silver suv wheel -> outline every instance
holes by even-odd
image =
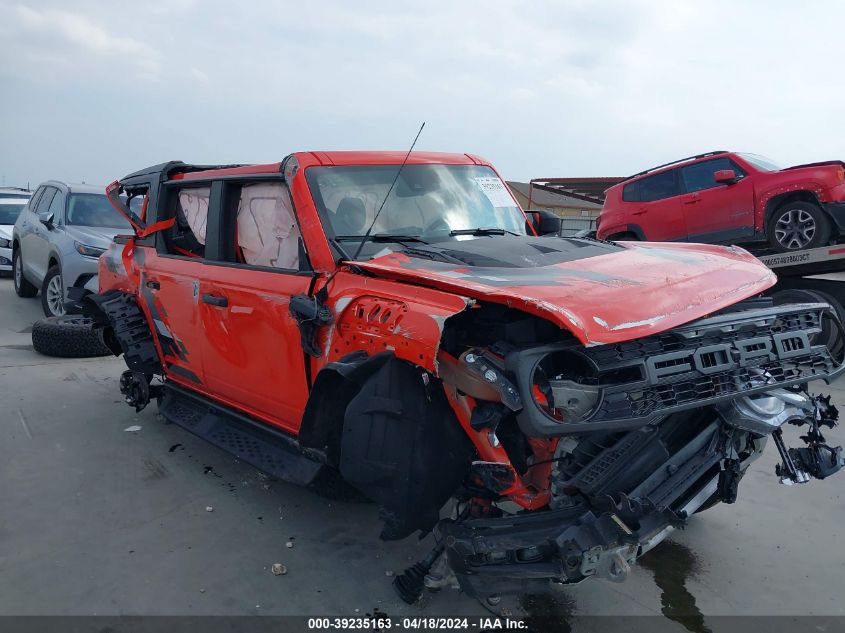
[[[61,274],[55,274],[49,281],[46,288],[46,302],[50,310],[54,316],[61,316],[65,314],[63,285]]]
[[[22,267],[21,258],[18,253],[18,256],[13,258],[14,266],[14,281],[16,290],[21,287],[22,277]]]

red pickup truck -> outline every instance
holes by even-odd
[[[676,161],[641,172],[608,189],[596,232],[600,239],[621,240],[677,241],[742,244],[766,241],[775,251],[784,252],[824,246],[845,233],[845,162],[829,161],[783,168],[769,160],[753,154],[722,151],[714,151]]]

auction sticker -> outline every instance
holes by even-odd
[[[516,206],[512,197],[504,183],[498,177],[476,177],[475,182],[494,207],[511,207]]]

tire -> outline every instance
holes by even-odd
[[[785,203],[778,207],[769,219],[767,230],[768,241],[772,248],[778,252],[788,252],[819,247],[828,244],[831,236],[831,226],[829,218],[821,208],[814,203],[803,201],[795,201]]]
[[[38,352],[47,356],[67,358],[82,358],[112,355],[111,351],[103,344],[99,330],[94,329],[92,320],[79,316],[60,316],[46,318],[34,323],[32,329],[32,341],[34,349]]]
[[[38,291],[37,287],[29,282],[23,275],[22,268],[21,253],[21,249],[19,248],[13,252],[13,274],[15,291],[18,297],[27,298],[35,297]]]
[[[65,316],[64,299],[64,285],[61,270],[58,266],[52,266],[48,271],[43,281],[41,291],[41,301],[43,311],[46,317]]]

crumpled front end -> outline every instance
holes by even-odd
[[[836,318],[825,303],[774,307],[765,300],[753,300],[728,311],[657,335],[613,345],[586,347],[571,340],[533,344],[502,341],[457,354],[442,376],[445,384],[471,400],[470,426],[481,436],[502,444],[509,457],[524,454],[507,462],[475,461],[470,478],[476,484],[462,513],[437,525],[449,567],[464,591],[477,597],[542,590],[549,582],[576,583],[593,576],[623,581],[631,564],[696,513],[718,502],[734,503],[742,476],[771,438],[781,458],[776,472],[784,484],[802,483],[831,476],[845,465],[841,447],[828,447],[822,431],[835,425],[839,413],[827,397],[811,396],[805,384],[814,379],[830,380],[842,367],[841,353],[822,340],[823,321]],[[787,448],[782,430],[785,424],[801,427],[804,447]],[[526,509],[510,513],[499,501],[508,497]],[[443,582],[444,570],[435,568],[426,582]],[[529,491],[548,503],[540,509],[528,501]],[[514,440],[515,428],[525,441]]]

